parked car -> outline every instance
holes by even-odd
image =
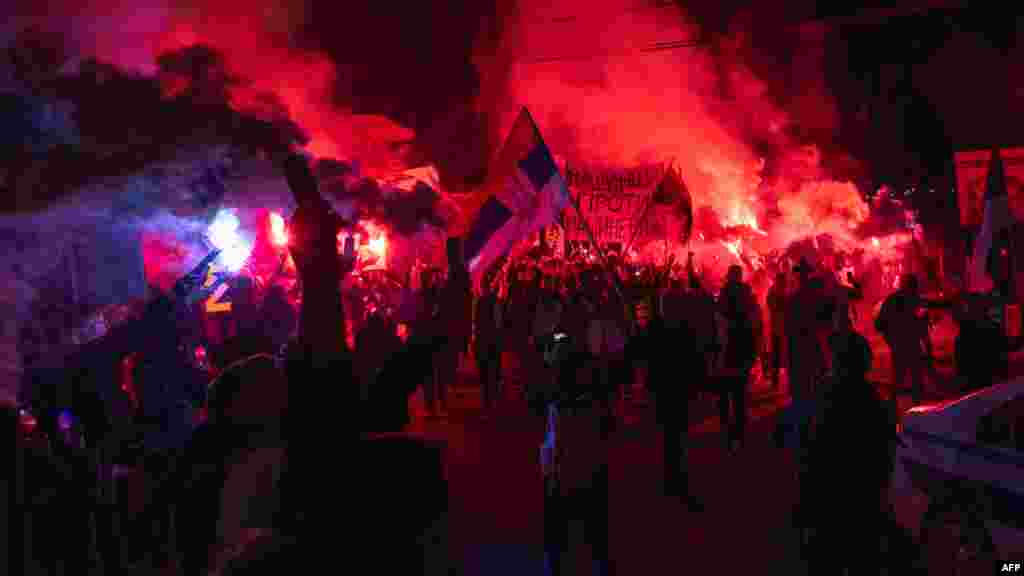
[[[897,517],[916,523],[921,543],[932,554],[949,553],[956,562],[985,562],[1000,558],[1024,557],[1024,377],[979,390],[953,400],[911,408],[900,420],[892,486],[892,501]]]

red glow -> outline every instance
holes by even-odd
[[[153,233],[143,233],[141,240],[144,268],[147,282],[163,291],[169,291],[181,274],[187,271],[185,267],[193,252],[186,246],[167,236]]]
[[[741,260],[742,258],[742,239],[736,239],[731,241],[727,241],[725,240],[721,241],[722,245],[726,247],[726,248],[736,259]]]
[[[386,229],[369,221],[362,221],[356,225],[356,231],[353,235],[355,242],[358,268],[373,266],[386,267],[389,244]],[[344,243],[349,234],[343,230],[337,234],[339,255],[344,252]]]
[[[32,435],[38,426],[38,423],[35,417],[26,412],[19,415],[19,422],[22,428],[22,432],[27,435]]]
[[[320,155],[336,156],[341,151],[337,141],[342,131],[340,114],[332,109],[329,99],[335,76],[334,66],[323,56],[284,48],[267,30],[266,16],[245,7],[208,5],[203,7],[202,16],[178,14],[159,43],[157,52],[167,52],[200,43],[209,45],[223,54],[230,72],[249,81],[233,87],[229,95],[232,106],[237,109],[263,114],[280,114],[267,102],[266,94],[273,95],[291,118],[300,124],[318,144],[314,152]]]
[[[178,74],[166,73],[160,76],[160,88],[162,97],[166,99],[172,99],[177,97],[184,93],[189,88],[189,78]]]
[[[394,171],[389,169],[397,154],[389,143],[412,140],[413,132],[383,117],[356,115],[336,105],[337,71],[333,62],[322,53],[292,49],[287,33],[292,18],[301,18],[299,5],[276,7],[268,11],[260,5],[228,1],[221,3],[204,3],[200,11],[177,11],[156,45],[156,53],[163,53],[198,44],[207,45],[223,54],[228,74],[245,80],[229,87],[229,103],[237,110],[272,118],[287,116],[302,128],[310,139],[305,149],[318,157],[330,157],[342,159],[359,159],[366,174],[383,176]]]
[[[877,259],[893,262],[910,239],[902,234],[864,241],[854,230],[868,219],[871,208],[851,182],[837,180],[820,150],[790,137],[796,119],[821,114],[832,103],[813,94],[800,100],[800,109],[783,110],[769,94],[768,86],[743,64],[744,37],[727,40],[734,57],[711,54],[702,47],[643,56],[514,66],[507,73],[485,75],[479,105],[503,126],[489,126],[495,134],[504,135],[522,105],[528,106],[554,153],[571,153],[574,162],[630,167],[643,159],[670,162],[679,169],[697,208],[712,211],[715,227],[696,225],[693,246],[634,246],[641,259],[664,261],[671,251],[681,262],[689,248],[708,261],[709,275],[719,275],[711,260],[732,263],[733,258],[756,270],[766,256],[804,238],[829,233],[844,252],[864,251]],[[306,149],[317,156],[360,160],[365,176],[384,164],[386,143],[411,139],[395,123],[356,115],[335,105],[339,83],[334,63],[321,54],[296,50],[285,33],[302,18],[293,7],[270,10],[230,0],[193,11],[177,10],[156,46],[159,53],[203,42],[223,54],[229,74],[245,80],[229,88],[232,107],[265,116],[287,115],[310,135]],[[509,62],[530,61],[540,56],[559,56],[567,45],[592,46],[595,54],[620,49],[624,38],[691,37],[686,18],[638,12],[609,26],[587,30],[583,19],[572,26],[506,26],[500,50],[513,54],[476,54],[483,71],[507,57]],[[360,267],[386,264],[390,250],[388,234],[368,222],[354,230]],[[288,242],[287,228],[279,214],[271,214],[267,238],[277,254]],[[585,13],[603,22],[605,6],[568,0],[557,11]],[[161,82],[166,97],[187,91],[187,78],[170,75]],[[765,140],[773,151],[773,168],[768,176],[764,154],[748,143]],[[536,0],[523,0],[520,11],[544,13],[551,7]],[[720,100],[714,87],[724,87],[730,98]],[[473,199],[463,208],[467,216],[473,212]],[[501,78],[501,86],[492,85],[490,78]],[[566,109],[564,102],[580,102]],[[341,251],[345,234],[338,236]]]
[[[689,247],[636,247],[643,260],[664,260],[669,252],[683,257],[691,249],[710,266],[717,256],[722,266],[736,258],[756,270],[771,252],[782,252],[793,242],[824,234],[831,236],[838,250],[849,253],[872,248],[856,232],[870,217],[871,207],[851,180],[840,180],[831,166],[849,166],[849,158],[826,157],[820,148],[807,146],[791,135],[797,123],[818,122],[824,127],[835,121],[831,99],[824,93],[807,94],[793,101],[793,109],[782,109],[766,84],[744,62],[746,52],[754,50],[745,36],[723,39],[730,47],[724,54],[701,48],[627,55],[618,53],[633,39],[694,37],[684,13],[674,21],[667,11],[636,12],[623,19],[612,15],[616,10],[580,0],[567,0],[554,9],[539,0],[518,2],[521,15],[577,13],[588,15],[563,24],[509,27],[503,31],[501,56],[512,62],[510,79],[501,76],[502,85],[482,85],[482,93],[490,90],[500,123],[495,132],[506,135],[521,107],[527,106],[554,151],[570,155],[567,164],[630,168],[653,159],[670,163],[680,171],[697,209],[693,240]],[[874,258],[892,257],[901,243],[878,244]],[[749,144],[755,140],[769,144],[773,169],[767,171],[765,153]],[[575,52],[567,46],[589,46],[584,52],[593,58],[557,58]],[[719,99],[713,86],[728,86],[729,99]],[[476,59],[485,64],[495,56],[479,53]],[[534,65],[535,59],[551,56],[553,60]],[[804,49],[819,50],[821,45],[810,42]],[[608,17],[617,21],[614,27],[607,26]],[[813,86],[819,78],[805,78]]]

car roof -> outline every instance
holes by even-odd
[[[1019,377],[965,395],[951,400],[912,407],[903,417],[903,426],[935,434],[968,440],[972,440],[976,432],[976,422],[980,419],[1008,401],[1019,396],[1024,396],[1024,377]]]

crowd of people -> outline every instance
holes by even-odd
[[[460,364],[471,357],[478,368],[483,418],[495,418],[514,381],[548,431],[539,466],[545,475],[545,551],[549,573],[561,574],[569,520],[582,517],[598,570],[614,572],[608,548],[608,445],[616,426],[615,404],[630,394],[638,366],[643,365],[664,443],[664,490],[699,514],[705,506],[688,481],[687,458],[689,405],[703,394],[718,395],[724,450],[733,453],[745,449],[752,372],[760,361],[776,389],[785,381],[792,400],[792,432],[803,500],[798,516],[809,560],[823,573],[835,570],[837,555],[869,572],[913,564],[914,554],[887,512],[885,497],[894,439],[894,413],[868,378],[874,354],[849,317],[860,294],[857,283],[814,271],[807,262],[780,272],[762,305],[740,266],[732,266],[716,295],[696,272],[694,261],[635,269],[609,259],[546,271],[525,261],[502,262],[474,286],[456,240],[450,243],[448,274],[423,273],[410,314],[353,294],[366,289],[346,280],[355,262],[337,256],[338,218],[319,195],[315,180],[302,156],[287,156],[282,165],[299,207],[289,229],[301,294],[297,313],[283,290],[271,287],[253,314],[237,318],[228,343],[198,363],[188,320],[189,282],[152,300],[140,314],[69,356],[34,365],[27,379],[26,404],[39,422],[34,434],[19,434],[17,494],[25,522],[25,566],[29,573],[82,573],[131,565],[170,566],[191,575],[315,567],[336,557],[333,541],[345,539],[345,549],[386,573],[446,573],[444,534],[447,491],[440,448],[401,434],[411,422],[408,398],[421,387],[430,418],[444,418]],[[876,323],[893,353],[894,376],[910,374],[915,400],[919,399],[929,340],[924,302],[911,275],[883,305]],[[145,472],[144,494],[132,494],[126,474],[137,468]],[[357,533],[343,536],[331,525],[358,514]],[[344,458],[343,467],[322,449],[328,443]],[[404,510],[400,518],[379,512],[384,505]],[[4,413],[14,422],[21,416],[12,407]],[[838,555],[853,546],[863,553]]]

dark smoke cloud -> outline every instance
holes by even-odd
[[[253,220],[269,209],[287,215],[293,210],[291,195],[274,165],[259,159],[261,152],[279,149],[289,142],[305,143],[307,136],[288,116],[275,94],[260,94],[262,107],[239,112],[232,100],[236,87],[248,87],[250,81],[230,73],[224,55],[209,46],[195,45],[159,55],[157,73],[151,76],[95,60],[81,62],[74,72],[47,79],[57,95],[74,107],[75,126],[82,136],[79,145],[48,151],[40,165],[41,195],[36,187],[29,206],[18,193],[6,194],[5,212],[23,216],[32,212],[54,229],[72,230],[87,223],[114,219],[135,234],[141,234],[149,268],[147,276],[164,286],[205,254],[204,229],[221,206],[235,208],[249,231],[262,224]],[[353,218],[361,215],[373,219],[400,234],[413,236],[424,226],[445,227],[441,195],[424,185],[402,195],[366,179],[357,187],[343,187],[340,196],[351,205]],[[352,167],[340,161],[318,163],[320,176],[328,182],[353,173]],[[17,177],[9,183],[16,189],[30,187]],[[57,266],[53,259],[45,259],[45,269]]]
[[[486,107],[477,106],[476,97],[480,90],[479,69],[471,62],[475,37],[501,28],[491,2],[426,2],[403,5],[401,11],[368,3],[340,3],[321,0],[290,2],[226,0],[215,2],[205,0],[159,1],[128,5],[112,0],[44,0],[18,3],[16,14],[0,30],[0,42],[11,39],[17,30],[34,25],[63,37],[72,66],[93,59],[149,76],[160,70],[159,55],[194,44],[207,44],[225,56],[226,66],[241,79],[253,82],[252,93],[276,93],[278,103],[310,134],[317,155],[359,159],[367,170],[383,169],[392,162],[425,159],[437,165],[445,187],[458,191],[480,180],[492,144],[487,135]],[[371,120],[375,116],[392,120],[391,126]],[[249,94],[244,99],[251,105],[260,97]],[[411,128],[404,134],[397,126]]]
[[[225,72],[222,56],[207,47],[192,47],[162,55],[158,75],[146,76],[94,60],[83,62],[75,73],[50,78],[47,83],[54,97],[42,99],[70,106],[75,136],[41,153],[35,149],[36,170],[17,170],[18,164],[26,162],[25,155],[17,151],[4,159],[9,162],[6,192],[0,206],[4,212],[21,212],[44,209],[77,190],[102,180],[130,174],[159,175],[147,173],[148,168],[179,160],[182,150],[226,147],[243,156],[280,147],[288,142],[301,142],[305,137],[300,128],[285,117],[239,113],[229,105],[228,92],[238,81]],[[199,167],[199,177],[215,176],[207,167]],[[178,81],[178,91],[167,90],[170,77]],[[116,203],[133,203],[132,197],[110,199]],[[216,198],[206,198],[207,203],[216,202]],[[22,93],[7,98],[24,98]],[[39,139],[25,138],[24,144]]]
[[[356,177],[353,168],[337,161],[322,161],[317,163],[316,172],[321,179],[321,189],[343,215],[353,220],[368,219],[388,227],[395,233],[407,237],[415,236],[425,228],[447,229],[455,215],[453,208],[441,193],[419,180],[408,190],[389,185],[383,185],[371,179]]]
[[[857,232],[862,238],[875,237],[881,237],[893,234],[910,232],[907,227],[909,206],[900,201],[889,197],[889,191],[888,187],[883,187],[877,197],[872,203],[872,217],[859,226]]]

